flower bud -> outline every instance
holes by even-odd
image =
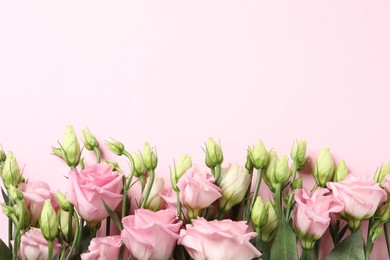
[[[385,182],[386,182],[385,177],[387,174],[390,174],[390,161],[386,162],[387,163],[382,164],[380,168],[376,170],[374,177],[374,180],[382,186]]]
[[[7,156],[6,155],[3,149],[0,149],[0,163],[5,161]]]
[[[329,148],[324,148],[321,152],[317,159],[315,163],[314,170],[313,174],[317,184],[320,187],[325,187],[327,182],[332,181],[335,169],[333,159],[329,150]]]
[[[21,183],[23,179],[22,177],[15,157],[11,151],[9,151],[5,161],[4,160],[4,164],[2,172],[2,179],[4,184],[7,189],[10,185],[17,186]]]
[[[157,162],[158,160],[156,155],[149,144],[149,143],[146,142],[144,145],[144,149],[142,154],[142,158],[145,166],[147,170],[154,170],[157,166]]]
[[[300,174],[297,179],[292,182],[292,188],[293,190],[297,189],[301,189],[302,187],[302,177]]]
[[[120,172],[118,173],[123,173],[123,172],[120,167],[118,163],[117,162],[105,161],[105,163],[112,167],[114,170],[115,171]]]
[[[157,211],[160,210],[163,204],[164,200],[161,198],[159,194],[164,190],[164,186],[165,182],[163,178],[159,177],[156,177],[155,181],[154,179],[153,185],[146,202],[145,207],[145,208],[153,211]],[[142,195],[143,199],[145,197],[147,190],[148,189],[145,189]],[[149,180],[151,179],[147,179],[146,186],[150,185],[149,184]]]
[[[217,166],[217,165],[221,165],[223,161],[223,153],[220,145],[215,142],[212,138],[208,138],[208,141],[206,147],[206,159],[205,159],[207,167],[213,168]]]
[[[32,218],[31,214],[26,205],[24,200],[19,203],[15,204],[13,207],[15,215],[20,222],[21,218],[21,214],[23,214],[24,220],[22,226],[22,228],[26,228],[30,225],[32,224]]]
[[[58,190],[55,194],[56,197],[59,205],[60,205],[60,208],[64,211],[69,211],[70,205],[70,204],[67,200],[66,196],[59,191]]]
[[[375,227],[370,230],[370,234],[369,234],[371,239],[373,242],[376,241],[377,237],[378,239],[379,237],[382,233],[383,227],[383,225],[379,225]]]
[[[222,169],[222,174],[221,185],[220,183],[222,197],[219,200],[219,205],[222,212],[227,212],[234,206],[242,202],[245,196],[247,190],[251,181],[251,177],[247,169],[240,167],[236,164],[230,164],[228,168]]]
[[[260,139],[257,144],[249,149],[248,152],[254,167],[257,169],[263,169],[267,166],[268,162],[269,155],[262,141]]]
[[[378,210],[376,211],[375,216],[378,217],[381,223],[386,223],[390,221],[390,200],[389,200],[386,202],[381,206],[380,206]]]
[[[8,189],[9,197],[11,199],[15,202],[17,201],[21,201],[24,197],[23,193],[17,188],[15,186],[11,185],[10,185]]]
[[[41,213],[40,220],[40,228],[46,240],[50,241],[54,240],[58,232],[58,222],[57,215],[51,203],[51,199],[46,199]]]
[[[53,147],[52,145],[51,149],[54,155],[55,155],[64,160],[65,160],[63,157],[63,155],[62,148]]]
[[[266,203],[267,213],[268,211],[268,216],[267,221],[265,225],[261,232],[261,240],[268,243],[272,241],[276,235],[279,225],[279,224],[276,212],[273,204],[269,199]]]
[[[282,186],[287,182],[290,176],[290,173],[288,164],[288,160],[286,155],[284,155],[277,161],[276,166],[274,179],[276,183],[278,183],[282,184]]]
[[[251,216],[252,224],[254,228],[257,232],[260,232],[267,223],[268,219],[268,210],[266,204],[264,204],[261,197],[259,195],[256,199],[254,204],[251,210]]]
[[[273,193],[274,191],[275,193],[277,183],[274,180],[275,173],[276,171],[276,167],[278,159],[276,152],[277,151],[271,150],[269,153],[269,159],[265,172],[265,174],[263,174],[263,178],[267,185]]]
[[[6,204],[1,204],[3,213],[8,217],[9,217],[14,214],[15,214],[14,209],[13,207],[5,205]]]
[[[170,173],[175,175],[175,178],[176,182],[181,178],[186,171],[192,167],[192,161],[191,157],[187,154],[184,154],[180,159],[176,165],[175,163],[175,169]]]
[[[333,179],[334,182],[339,182],[341,181],[348,175],[349,171],[349,170],[346,165],[344,160],[341,160],[337,166]]]
[[[61,210],[59,213],[59,227],[61,232],[64,239],[65,241],[68,237],[69,229],[69,214],[71,214],[67,211]],[[74,240],[73,239],[75,232],[75,224],[73,219],[72,221],[72,238],[70,239]],[[67,242],[71,242],[72,241],[67,241]]]
[[[65,132],[62,143],[61,142],[62,153],[62,157],[70,168],[75,168],[78,164],[80,159],[81,153],[79,142],[78,143],[77,137],[72,125],[68,125]]]
[[[137,177],[144,175],[145,171],[145,167],[141,156],[137,153],[135,152],[131,152],[131,156],[133,160],[134,166],[133,164],[134,174]]]
[[[95,136],[87,129],[84,129],[82,130],[83,134],[83,142],[86,149],[91,151],[95,148],[99,147],[99,144]]]
[[[249,171],[253,170],[254,167],[252,161],[250,157],[249,151],[248,149],[246,162],[245,164],[245,168]]]
[[[121,156],[122,155],[124,154],[125,149],[124,145],[120,142],[115,140],[111,141],[106,141],[106,145],[108,149],[117,155]]]
[[[308,159],[306,156],[306,141],[304,140],[300,140],[294,145],[291,151],[290,155],[297,167],[298,172],[299,171],[303,170],[304,167],[308,160]]]

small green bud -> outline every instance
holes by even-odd
[[[267,222],[261,232],[261,239],[263,242],[267,242],[267,243],[272,241],[276,235],[279,225],[279,224],[276,212],[272,201],[268,200],[266,203],[267,213],[268,211],[268,217]]]
[[[141,156],[137,153],[135,152],[131,152],[131,156],[133,160],[134,166],[133,164],[134,170],[134,174],[136,177],[140,177],[140,176],[144,175],[145,171],[145,167]]]
[[[390,221],[390,200],[389,200],[386,202],[381,206],[380,206],[378,210],[376,211],[375,216],[378,217],[381,223],[386,223]]]
[[[9,198],[13,200],[15,202],[23,199],[24,197],[23,193],[17,188],[15,186],[11,185],[10,185],[8,189],[9,194]]]
[[[263,178],[267,185],[273,193],[276,189],[276,182],[274,179],[275,174],[276,170],[276,167],[278,160],[277,154],[275,150],[271,150],[269,153],[269,159],[265,172],[265,174],[263,174]]]
[[[268,162],[269,155],[262,141],[260,139],[257,144],[249,149],[248,152],[250,156],[253,166],[257,169],[263,169],[267,166]]]
[[[266,204],[264,204],[261,197],[259,195],[256,199],[254,204],[251,210],[251,216],[252,224],[255,230],[258,232],[267,224],[268,218],[268,210],[266,206]]]
[[[146,202],[145,207],[147,209],[154,211],[159,211],[161,208],[163,204],[164,200],[159,195],[164,189],[165,182],[163,178],[159,177],[156,177],[153,183],[153,185]],[[143,192],[142,196],[143,198],[146,196],[147,190],[146,188]],[[146,186],[150,185],[149,184],[150,179],[148,179],[146,183]]]
[[[120,142],[115,140],[111,141],[106,141],[106,145],[108,149],[117,155],[121,156],[122,155],[124,154],[125,149],[124,145]]]
[[[120,173],[124,173],[123,172],[120,167],[118,163],[116,162],[109,161],[105,161],[105,163],[112,167],[114,170]]]
[[[304,167],[308,160],[308,157],[306,157],[306,141],[304,140],[299,140],[293,147],[290,154],[293,160],[297,167],[298,172],[299,171],[303,170]]]
[[[22,181],[22,177],[20,171],[20,170],[15,157],[11,151],[9,151],[5,161],[4,160],[4,164],[2,172],[2,179],[5,186],[7,188],[11,185],[15,186],[15,187],[19,185]]]
[[[341,160],[337,166],[335,172],[333,179],[334,182],[339,182],[341,181],[348,175],[349,171],[349,170],[346,165],[344,160]]]
[[[70,204],[67,200],[66,196],[62,193],[59,191],[58,190],[55,194],[56,197],[59,205],[60,205],[60,208],[64,211],[69,211],[70,205]]]
[[[80,159],[81,153],[79,142],[78,143],[77,137],[72,125],[68,125],[67,124],[66,129],[61,145],[62,153],[62,157],[65,161],[69,167],[74,168],[78,165]],[[56,154],[54,150],[52,151]]]
[[[62,234],[64,240],[67,240],[69,231],[69,214],[71,214],[67,211],[61,210],[59,213],[59,227]],[[72,238],[70,239],[74,240],[73,239],[75,232],[75,224],[73,219],[72,221]],[[72,241],[67,241],[67,242],[71,242]]]
[[[334,173],[335,169],[333,159],[329,150],[329,148],[324,148],[319,155],[315,163],[314,170],[313,174],[317,184],[320,187],[325,187],[327,182],[331,181],[333,178]]]
[[[245,164],[245,168],[249,171],[253,170],[254,167],[252,161],[250,157],[249,151],[248,149],[246,162]]]
[[[6,155],[3,149],[0,149],[0,163],[5,161],[7,156]]]
[[[383,227],[383,225],[379,225],[375,227],[370,230],[370,237],[373,242],[376,241],[377,237],[378,239],[379,237],[382,233]]]
[[[142,158],[145,166],[147,170],[154,170],[157,166],[157,162],[158,160],[156,155],[149,144],[149,143],[146,142],[144,145],[144,149],[142,154]]]
[[[297,189],[301,189],[302,187],[302,177],[300,174],[299,176],[296,180],[292,182],[292,188],[293,190]]]
[[[15,214],[14,209],[13,207],[5,205],[6,204],[1,204],[3,213],[8,217],[9,217],[14,214]]]
[[[30,212],[27,207],[24,200],[21,201],[13,206],[15,214],[18,220],[21,220],[21,214],[23,214],[24,218],[23,225],[22,223],[22,228],[25,228],[32,224],[32,217]]]
[[[382,185],[386,182],[385,177],[387,174],[390,174],[390,161],[387,162],[381,165],[381,167],[377,169],[375,174],[374,176],[374,180],[382,186]]]
[[[175,163],[175,169],[170,173],[175,175],[176,182],[183,176],[186,171],[192,167],[192,161],[191,157],[187,154],[184,154],[180,159],[176,165]]]
[[[95,136],[87,129],[84,129],[82,130],[83,134],[83,142],[86,149],[91,151],[95,148],[99,147],[99,144]]]
[[[282,186],[287,182],[290,176],[290,172],[288,164],[288,160],[286,155],[284,155],[277,161],[276,166],[274,179],[276,183],[278,183],[282,184]]]
[[[58,220],[57,215],[51,203],[51,199],[46,199],[41,213],[40,220],[40,227],[43,234],[46,240],[50,241],[54,240],[57,235],[58,231]]]
[[[206,147],[206,159],[205,157],[206,164],[208,167],[213,168],[217,166],[217,165],[221,165],[223,161],[223,153],[220,145],[215,142],[212,138],[208,138],[208,141]]]

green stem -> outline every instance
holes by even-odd
[[[71,258],[73,251],[78,243],[79,243],[80,231],[81,230],[80,227],[78,218],[76,212],[75,214],[74,212],[73,217],[75,224],[75,236],[73,242],[72,240],[72,245],[67,257],[66,260],[69,260]]]
[[[145,208],[146,204],[152,188],[154,183],[154,179],[155,175],[154,170],[150,170],[149,173],[150,173],[148,185],[146,192],[146,194],[142,201],[141,208]]]
[[[141,192],[143,192],[145,188],[145,183],[146,185],[145,180],[145,176],[143,175],[139,177],[139,178],[141,185]]]
[[[313,259],[312,254],[312,250],[314,249],[304,249],[304,247],[301,255],[300,260],[311,260]]]
[[[295,161],[291,170],[292,177],[290,187],[290,193],[286,207],[286,220],[289,221],[291,217],[292,207],[294,196],[294,185],[293,185],[295,181],[297,171],[297,167]]]
[[[176,191],[177,197],[177,214],[180,220],[181,218],[181,208],[180,195],[180,191],[178,191],[177,193]]]
[[[281,197],[282,189],[281,191],[282,186],[279,182],[276,186],[275,195],[276,211],[278,218],[278,219],[280,223],[283,217],[282,208],[282,195]]]
[[[12,238],[13,224],[11,219],[9,217],[8,222],[8,245],[10,250],[12,251],[12,244],[11,242]]]
[[[68,232],[67,241],[69,244],[72,240],[72,222],[74,209],[74,205],[70,203],[69,202],[70,206],[69,210],[68,225]]]
[[[20,243],[20,232],[24,223],[24,214],[25,216],[24,208],[25,210],[24,202],[18,199],[17,204],[21,211],[20,214],[20,218],[17,225],[14,236],[15,241],[14,248],[13,247],[14,251],[13,259],[18,259],[18,251]]]
[[[245,221],[249,221],[250,215],[250,198],[251,186],[253,173],[253,169],[252,167],[249,171],[250,179],[251,180],[249,184],[249,186],[246,192],[244,206],[243,220]]]
[[[101,161],[101,152],[99,148],[98,147],[94,147],[94,151],[96,155],[97,161],[97,163],[100,163]]]
[[[367,233],[367,237],[365,247],[365,259],[368,260],[372,251],[373,247],[373,241],[372,241],[370,232],[374,224],[373,225],[372,220],[369,220],[368,228]]]
[[[262,169],[260,168],[256,171],[258,171],[256,183],[254,191],[254,194],[252,198],[251,207],[250,206],[251,210],[254,205],[259,191],[259,189],[261,184],[262,174]],[[250,214],[249,213],[248,219],[250,218]]]
[[[390,258],[390,242],[389,238],[388,229],[387,223],[385,223],[384,226],[384,230],[386,242],[387,250],[389,258]]]
[[[216,185],[219,186],[220,186],[221,178],[221,164],[218,164],[215,168],[215,173]]]
[[[48,241],[48,254],[47,259],[50,260],[52,259],[53,253],[53,241]]]
[[[222,220],[225,215],[225,213],[222,209],[221,211],[219,211],[217,219],[220,220]]]

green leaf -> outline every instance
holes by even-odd
[[[361,231],[357,231],[357,232],[351,235],[345,239],[333,249],[331,253],[324,259],[329,260],[337,260],[341,259],[346,260],[360,260],[360,259],[364,260],[365,258],[364,250],[363,245],[362,235]]]
[[[1,188],[1,192],[5,203],[7,205],[9,205],[9,199],[7,195],[3,189],[4,188]]]
[[[3,241],[3,240],[0,239],[0,259],[9,260],[13,259],[12,258],[12,253],[11,251]]]
[[[113,212],[109,207],[106,202],[102,199],[102,201],[106,210],[113,221],[119,230],[122,231],[123,228],[122,227],[119,219],[116,213]]]
[[[293,231],[285,220],[282,220],[282,221],[277,232],[276,236],[271,249],[271,255],[270,259],[287,260],[298,260],[297,244],[296,237]]]

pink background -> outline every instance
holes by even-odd
[[[158,173],[166,175],[173,160],[186,152],[192,154],[194,162],[203,163],[203,142],[210,136],[221,140],[225,154],[225,162],[245,163],[246,147],[262,139],[268,148],[276,148],[280,154],[288,153],[296,138],[307,138],[309,155],[315,157],[323,147],[330,146],[336,160],[345,159],[352,172],[359,175],[372,176],[377,166],[390,158],[389,115],[390,28],[390,1],[328,1],[321,3],[309,1],[280,2],[270,1],[199,1],[194,2],[174,1],[152,2],[104,1],[0,1],[0,142],[6,150],[13,150],[21,167],[25,165],[25,176],[31,180],[46,180],[54,189],[64,190],[67,167],[50,154],[50,146],[56,144],[62,137],[66,124],[71,123],[79,133],[81,129],[87,127],[103,141],[113,137],[125,143],[129,150],[139,150],[146,140],[156,146],[159,156]],[[0,238],[6,239],[5,225],[1,226]],[[5,216],[0,213],[0,223],[5,223]],[[380,245],[373,249],[378,253]]]

